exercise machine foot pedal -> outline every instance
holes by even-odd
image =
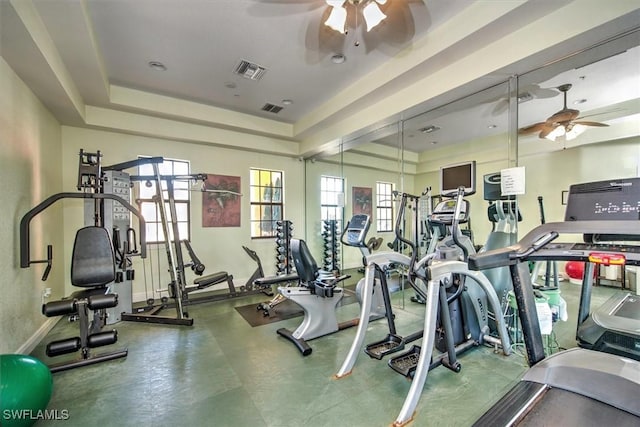
[[[407,378],[412,378],[417,366],[420,357],[421,347],[414,344],[411,349],[407,352],[401,355],[397,356],[393,358],[388,361],[388,365],[395,371]]]
[[[398,335],[390,334],[385,338],[386,339],[367,345],[364,350],[366,354],[373,358],[380,360],[387,355],[399,351],[403,350],[405,346],[404,339]]]

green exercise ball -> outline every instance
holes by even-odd
[[[0,424],[4,427],[32,426],[38,418],[39,412],[45,410],[51,397],[53,384],[51,372],[47,366],[37,359],[30,356],[17,354],[5,354],[0,356]]]

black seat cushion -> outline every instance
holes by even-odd
[[[94,287],[103,286],[115,280],[115,261],[113,247],[107,230],[101,227],[89,226],[78,230],[76,234],[73,250],[71,266],[71,281],[72,285],[80,287]]]
[[[297,273],[301,282],[304,283],[309,283],[314,281],[317,277],[319,273],[319,269],[304,240],[296,239],[291,239],[290,244],[292,256]]]

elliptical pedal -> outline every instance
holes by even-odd
[[[403,350],[405,346],[405,342],[402,337],[394,334],[389,334],[386,338],[380,341],[372,343],[366,346],[364,350],[366,354],[375,359],[380,360],[387,355],[393,353]]]
[[[420,355],[421,347],[417,345],[413,345],[411,349],[407,352],[390,359],[388,362],[388,364],[393,370],[409,379],[413,378],[415,370],[416,370]]]

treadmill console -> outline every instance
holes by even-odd
[[[349,246],[360,247],[365,246],[364,241],[370,225],[370,217],[365,214],[358,214],[353,216],[346,226],[341,238],[342,243]]]
[[[456,206],[456,199],[450,199],[439,202],[435,207],[430,218],[431,221],[438,224],[448,225],[452,225]],[[463,199],[463,202],[458,220],[460,224],[468,222],[470,211],[470,206],[468,201]]]
[[[623,244],[607,243],[600,244],[596,243],[561,243],[551,242],[531,254],[528,259],[532,261],[547,261],[551,260],[564,261],[576,261],[601,263],[607,265],[612,264],[640,265],[640,246]],[[599,262],[594,256],[601,258],[606,257],[610,258],[609,261]]]
[[[570,186],[569,194],[565,216],[565,221],[613,220],[640,220],[640,178],[626,178],[624,179],[601,181],[574,185]]]

